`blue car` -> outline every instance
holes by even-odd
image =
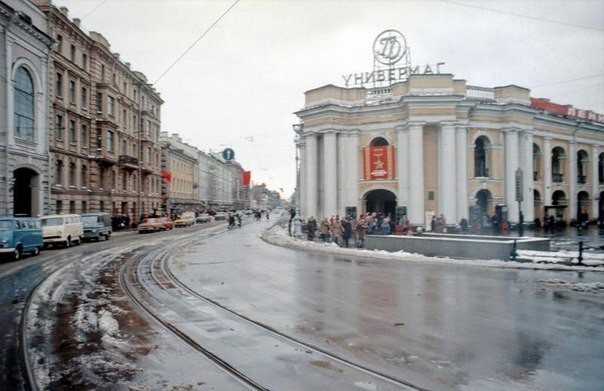
[[[0,216],[0,255],[9,254],[13,260],[19,260],[24,253],[30,253],[37,256],[43,247],[43,239],[42,228],[40,219],[31,217],[22,217]]]

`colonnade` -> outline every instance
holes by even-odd
[[[536,184],[534,178],[534,130],[512,127],[501,129],[503,146],[499,161],[489,162],[502,168],[497,174],[493,170],[480,185],[474,179],[473,167],[469,167],[473,140],[468,139],[468,124],[452,121],[435,124],[438,134],[438,189],[438,213],[443,213],[450,224],[458,223],[462,217],[469,218],[469,206],[475,203],[476,192],[481,189],[493,190],[488,181],[502,182],[502,193],[494,196],[494,202],[503,202],[508,207],[508,220],[514,223],[519,222],[520,207],[526,223],[532,222],[536,216],[534,194]],[[352,206],[362,209],[361,200],[362,167],[360,161],[359,130],[328,129],[317,131],[305,131],[299,143],[301,162],[300,167],[301,213],[306,218],[312,216],[316,218],[344,213],[345,207]],[[425,185],[425,171],[424,146],[425,122],[411,121],[396,127],[396,138],[391,142],[396,143],[396,186],[397,206],[406,206],[409,220],[414,225],[424,225],[427,195]],[[569,160],[566,191],[569,198],[570,219],[574,217],[577,207],[577,145],[575,141],[567,143]],[[552,136],[544,136],[543,141],[543,185],[542,192],[544,205],[551,205],[553,192],[551,155],[552,147]],[[598,217],[598,204],[595,200],[599,197],[598,158],[599,147],[593,144],[591,154],[590,196],[592,200],[591,217]],[[516,173],[517,169],[522,169],[522,203],[516,201]],[[499,140],[492,140],[496,145]]]

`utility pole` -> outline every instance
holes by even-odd
[[[518,204],[519,215],[518,230],[519,236],[523,236],[523,215],[521,207],[523,199],[523,172],[519,167],[515,173],[515,197]]]

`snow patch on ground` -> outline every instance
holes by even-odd
[[[288,235],[286,227],[278,224],[263,232],[260,237],[265,241],[276,245],[309,251],[318,251],[338,255],[391,260],[395,260],[415,262],[425,262],[451,264],[486,267],[509,268],[528,269],[551,270],[568,270],[581,271],[604,272],[604,268],[598,268],[576,265],[568,265],[531,262],[520,262],[496,260],[480,260],[458,259],[443,257],[430,257],[414,253],[408,253],[403,251],[395,252],[391,252],[380,250],[370,250],[351,248],[343,248],[334,243],[327,243],[313,242],[306,240],[295,238]]]
[[[596,293],[604,293],[604,283],[599,282],[587,283],[573,283],[566,281],[558,279],[551,279],[549,280],[540,280],[539,283],[552,288],[562,289],[575,291],[579,292]]]

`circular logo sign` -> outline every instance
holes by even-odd
[[[407,50],[406,41],[403,35],[399,31],[390,29],[384,31],[377,36],[374,42],[373,49],[375,59],[382,64],[387,65],[393,65],[402,59],[405,55]]]
[[[233,160],[235,156],[233,149],[229,148],[225,148],[222,153],[222,157],[227,161]]]

